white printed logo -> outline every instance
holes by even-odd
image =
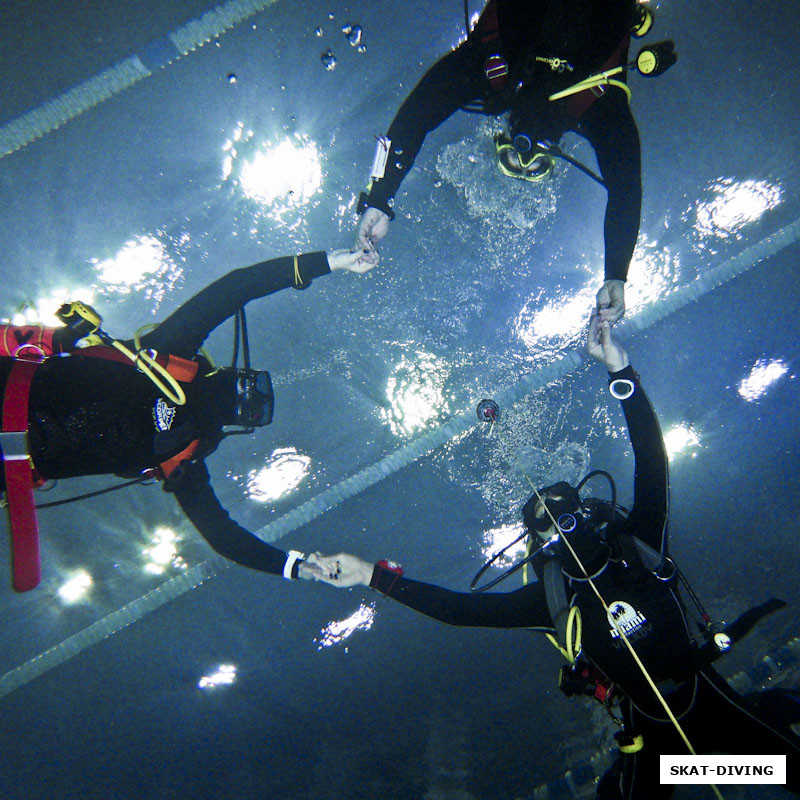
[[[158,431],[166,431],[170,429],[176,413],[176,408],[169,406],[163,398],[158,398],[154,411],[156,427]]]
[[[611,627],[610,632],[612,638],[615,639],[619,638],[619,628],[629,638],[640,630],[647,620],[642,613],[637,611],[629,604],[623,601],[614,601],[609,606],[608,620]]]

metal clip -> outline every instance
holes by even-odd
[[[536,60],[549,66],[552,71],[556,71],[562,73],[566,70],[572,72],[574,68],[566,59],[562,59],[557,57],[549,58],[537,55]]]

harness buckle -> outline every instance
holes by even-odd
[[[488,57],[484,63],[483,69],[492,89],[499,91],[503,88],[509,74],[509,68],[507,63],[501,54],[495,54]]]
[[[27,431],[2,431],[0,434],[0,448],[2,452],[3,461],[21,461],[30,459],[30,454]]]
[[[39,344],[27,342],[22,344],[13,352],[12,357],[18,360],[37,363],[41,363],[49,356]]]

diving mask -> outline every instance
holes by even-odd
[[[274,410],[274,396],[272,384],[269,372],[264,370],[238,369],[236,380],[236,423],[248,427],[260,427],[271,424]]]

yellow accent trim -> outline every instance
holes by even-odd
[[[98,346],[104,344],[103,340],[97,333],[91,333],[79,341],[83,342],[83,347]]]
[[[637,3],[637,11],[639,14],[639,22],[635,24],[632,30],[632,35],[637,38],[642,38],[649,32],[653,25],[654,21],[654,17],[653,12],[642,3]]]
[[[609,70],[591,75],[579,82],[561,91],[554,93],[547,98],[551,101],[558,100],[586,90],[601,86],[615,86],[621,89],[626,93],[629,104],[631,99],[631,91],[627,84],[621,81],[612,79],[612,76],[622,73],[626,68],[621,66]]]
[[[544,179],[552,172],[553,166],[553,158],[547,153],[543,151],[538,151],[525,163],[523,163],[523,157],[511,143],[496,144],[496,163],[500,171],[508,177],[534,182]],[[525,170],[535,162],[541,159],[546,164],[546,168],[543,172],[531,173],[526,172],[523,174],[519,172],[514,172],[506,166],[502,159],[502,154],[509,151],[513,151],[517,156],[520,162],[520,169]]]
[[[144,351],[138,350],[135,354],[119,341],[113,339],[110,344],[124,355],[144,374],[153,382],[166,398],[177,405],[184,405],[186,401],[185,394],[179,384],[169,373],[166,369],[156,362],[154,358]],[[169,389],[156,374],[157,372],[169,385]]]
[[[642,750],[645,743],[641,734],[637,734],[630,745],[618,745],[619,751],[624,754],[634,754]]]
[[[305,285],[300,274],[298,256],[294,254],[293,258],[294,272],[294,278],[295,286],[300,286]]]
[[[549,633],[545,634],[548,639],[559,652],[563,655],[570,665],[574,664],[581,650],[582,626],[582,619],[579,608],[576,605],[570,608],[568,617],[565,636],[566,640],[565,645],[561,645],[555,636]],[[575,634],[573,638],[573,629],[575,629]]]
[[[140,339],[142,334],[158,327],[159,323],[148,323],[137,329],[134,335],[134,342],[137,352],[142,350]],[[219,371],[219,367],[218,367],[208,351],[205,348],[201,347],[199,351],[208,362],[211,368],[209,372],[204,374],[204,378],[214,374]]]

